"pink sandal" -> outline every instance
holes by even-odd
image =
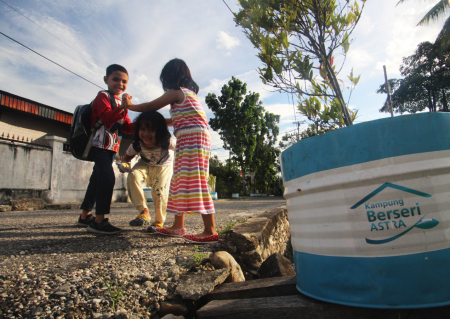
[[[217,233],[215,234],[207,237],[201,238],[199,238],[193,235],[186,235],[182,236],[185,240],[189,241],[189,242],[201,244],[212,243],[218,242],[219,238],[218,234]]]
[[[186,230],[185,228],[177,229],[176,229],[156,228],[156,233],[167,236],[178,237],[182,237],[186,234]]]

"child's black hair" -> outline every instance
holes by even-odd
[[[160,76],[160,80],[162,84],[164,91],[171,89],[176,89],[178,90],[182,87],[189,89],[197,94],[199,90],[199,87],[192,78],[190,71],[186,63],[182,60],[177,58],[169,61],[163,68]]]
[[[117,64],[112,64],[106,68],[106,76],[107,76],[111,75],[114,71],[118,71],[128,74],[127,70],[122,66]]]
[[[142,113],[134,120],[135,124],[135,127],[133,135],[133,143],[139,144],[140,139],[139,136],[139,131],[141,126],[156,128],[156,137],[155,135],[156,145],[168,150],[169,147],[171,135],[168,129],[167,124],[163,115],[156,111],[147,111]]]

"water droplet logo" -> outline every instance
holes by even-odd
[[[436,227],[439,223],[437,220],[433,219],[428,219],[424,220],[424,216],[415,224],[401,233],[392,237],[386,239],[378,240],[374,240],[366,238],[365,239],[368,244],[382,244],[390,242],[395,240],[401,237],[407,233],[411,230],[416,227],[422,229],[430,229]]]

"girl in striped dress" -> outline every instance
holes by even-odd
[[[154,101],[136,105],[131,105],[131,96],[127,95],[122,97],[127,106],[130,110],[140,112],[160,109],[169,104],[171,119],[166,120],[168,124],[174,126],[174,134],[177,139],[175,152],[174,171],[171,182],[167,212],[175,214],[174,224],[168,228],[159,228],[155,230],[159,233],[165,235],[182,237],[188,241],[196,243],[209,243],[218,241],[218,235],[215,230],[214,215],[214,205],[208,189],[207,181],[208,175],[210,151],[211,147],[208,122],[203,108],[197,96],[199,88],[192,78],[190,71],[185,62],[179,59],[173,59],[166,64],[161,73],[160,78],[165,93]],[[204,232],[187,236],[184,225],[185,214],[201,214],[204,225]]]

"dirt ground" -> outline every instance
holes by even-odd
[[[140,278],[146,277],[151,278],[174,260],[199,249],[197,245],[186,243],[182,238],[166,237],[145,232],[147,227],[131,227],[127,223],[138,214],[131,203],[114,203],[109,217],[112,224],[126,230],[118,235],[96,236],[86,232],[87,229],[75,227],[80,209],[7,212],[0,213],[0,318],[84,318],[111,308],[110,300],[104,298],[106,286],[101,281],[111,282],[118,278],[129,278],[128,293],[122,300],[122,305],[129,318],[148,318],[153,315],[162,300],[169,298],[173,279],[164,280],[165,289],[149,284],[145,286]],[[215,217],[216,227],[219,232],[231,223],[244,220],[268,210],[285,205],[285,199],[281,197],[255,197],[235,200],[215,200],[216,213]],[[188,233],[202,232],[203,226],[201,216],[186,216],[185,220]],[[138,295],[144,291],[152,297],[151,301],[142,302]],[[212,245],[203,245],[199,250],[206,252],[213,249]],[[171,225],[174,217],[169,215],[165,225]],[[150,202],[149,208],[152,214],[153,208]]]

